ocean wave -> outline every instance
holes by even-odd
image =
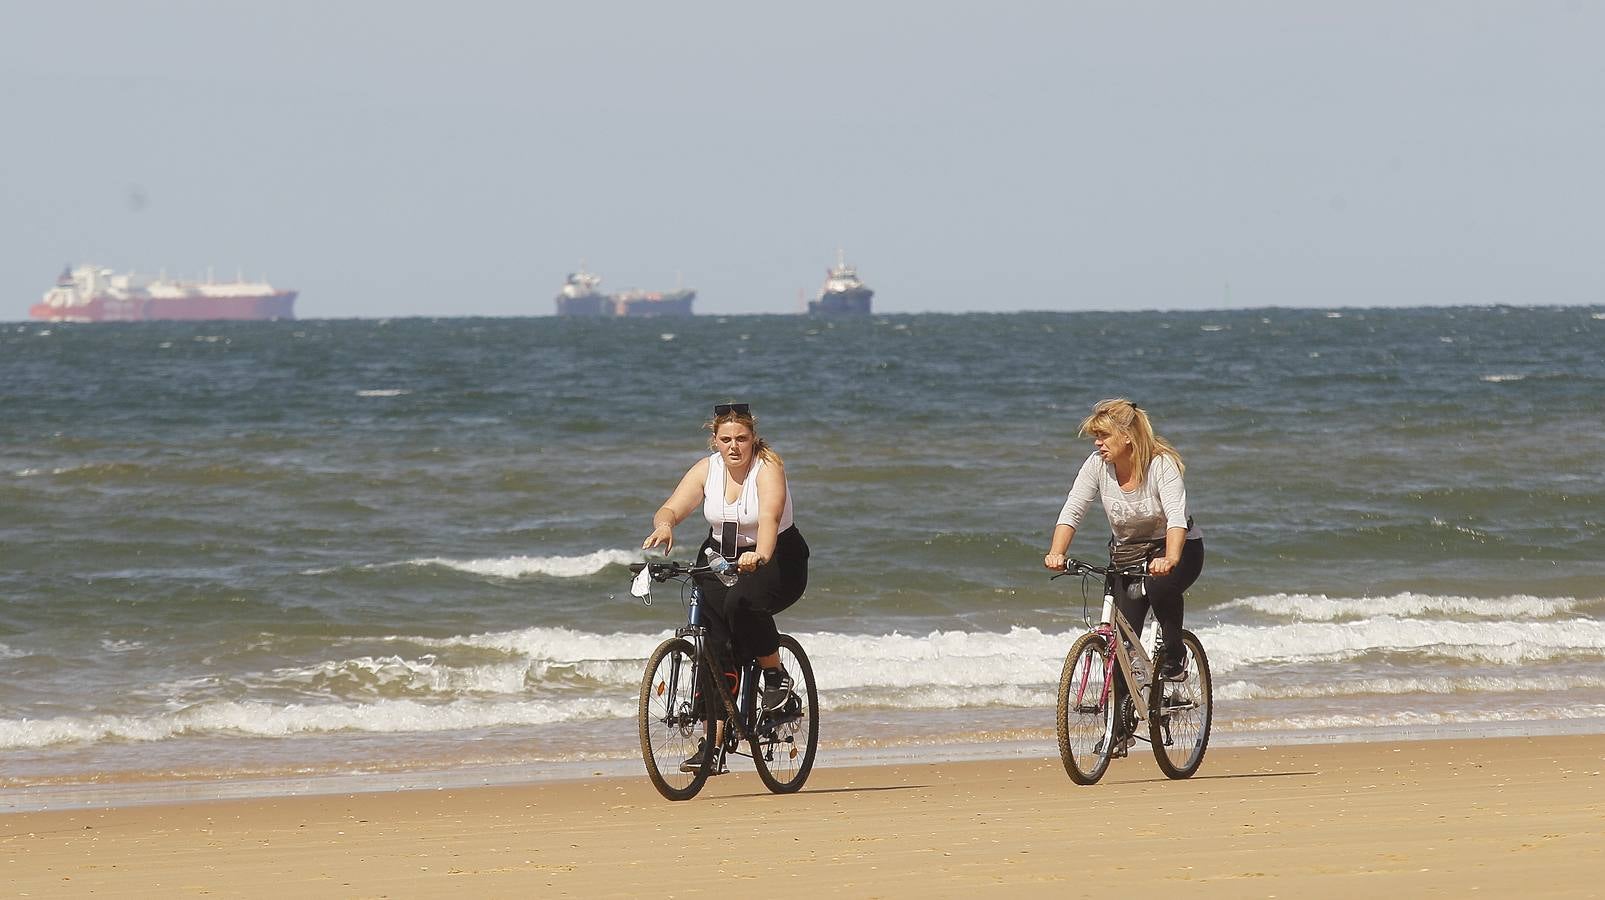
[[[1400,709],[1363,713],[1330,713],[1277,717],[1236,717],[1229,719],[1216,719],[1216,729],[1225,732],[1267,732],[1342,730],[1360,730],[1388,727],[1422,727],[1467,724],[1599,719],[1605,717],[1605,704],[1574,704],[1570,705],[1549,705],[1491,710],[1457,710],[1427,711]]]
[[[207,734],[271,737],[342,732],[385,733],[440,732],[513,725],[540,725],[567,721],[632,717],[635,713],[635,696],[624,698],[580,698],[495,702],[459,701],[442,704],[427,704],[412,700],[385,700],[364,704],[287,705],[229,701],[204,704],[177,712],[148,715],[112,715],[0,721],[0,749],[19,749],[109,741],[156,741]]]
[[[1291,594],[1280,593],[1236,599],[1219,605],[1216,609],[1242,609],[1295,620],[1327,622],[1384,615],[1399,617],[1430,615],[1467,615],[1505,620],[1550,618],[1574,612],[1580,601],[1571,597],[1539,597],[1524,595],[1484,598],[1404,592],[1384,597],[1329,597],[1325,595]]]
[[[534,575],[568,578],[593,575],[612,565],[624,565],[642,560],[640,551],[604,549],[576,556],[521,556],[464,560],[454,560],[442,558],[426,558],[410,560],[400,565],[427,566],[439,566],[461,572],[510,579]]]
[[[557,627],[531,627],[509,631],[485,633],[440,639],[421,637],[394,637],[387,640],[403,641],[437,649],[470,648],[515,654],[537,660],[572,662],[587,660],[644,660],[661,641],[672,634],[670,630],[648,633],[619,632],[602,634]]]
[[[1195,624],[1193,629],[1204,645],[1216,675],[1267,664],[1346,661],[1373,655],[1397,655],[1509,665],[1605,653],[1605,622],[1579,618],[1556,622],[1463,622],[1384,618],[1334,623],[1302,623],[1264,626]],[[1006,632],[933,631],[923,634],[864,635],[821,632],[795,634],[809,655],[821,690],[842,691],[869,687],[903,689],[936,686],[959,688],[1000,685],[1057,683],[1063,659],[1080,631],[1048,632],[1032,627],[1015,627]],[[494,650],[521,658],[565,665],[603,661],[621,664],[613,673],[621,686],[634,680],[628,664],[639,664],[669,632],[596,634],[560,628],[531,628],[442,639],[394,638],[445,651],[455,647]],[[1154,630],[1149,629],[1144,642],[1151,649]]]
[[[1534,675],[1406,676],[1291,682],[1264,683],[1247,680],[1225,682],[1216,685],[1213,697],[1218,701],[1238,701],[1356,697],[1380,695],[1432,694],[1436,695],[1526,693],[1605,688],[1605,675]]]
[[[345,698],[413,696],[518,695],[533,689],[547,690],[560,687],[568,690],[626,685],[640,680],[643,665],[638,659],[561,661],[533,658],[522,658],[506,662],[470,665],[447,665],[432,655],[410,660],[398,656],[376,657],[368,656],[338,661],[328,661],[306,667],[280,668],[261,680],[265,686],[318,691]]]
[[[1310,661],[1344,661],[1371,654],[1407,654],[1442,659],[1480,661],[1506,665],[1605,653],[1605,622],[1580,618],[1557,622],[1465,622],[1378,618],[1330,624],[1311,623],[1265,626],[1219,625],[1195,628],[1217,674],[1250,665]]]

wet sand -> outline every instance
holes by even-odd
[[[512,786],[261,798],[0,815],[3,876],[10,896],[491,897],[683,897],[743,894],[806,896],[822,891],[850,897],[1143,895],[1181,897],[1605,896],[1605,735],[1213,749],[1194,779],[1170,782],[1145,755],[1116,761],[1101,785],[1076,787],[1053,758],[816,769],[803,793],[771,796],[749,770],[714,778],[696,800],[669,804],[641,776]]]

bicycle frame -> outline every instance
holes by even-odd
[[[1112,693],[1116,687],[1115,672],[1117,668],[1133,701],[1135,719],[1140,722],[1148,718],[1148,698],[1150,687],[1147,676],[1152,670],[1153,662],[1140,642],[1140,636],[1120,610],[1115,595],[1117,575],[1106,574],[1104,580],[1104,595],[1099,624],[1089,627],[1090,632],[1101,636],[1113,651],[1106,659],[1104,676],[1098,702],[1100,708],[1106,710],[1104,739],[1106,744],[1113,739],[1118,711],[1114,709]],[[1085,689],[1087,672],[1084,668],[1080,682]],[[1078,695],[1076,701],[1079,706],[1086,698]],[[1090,668],[1090,657],[1083,665]],[[1132,728],[1134,736],[1139,730]]]
[[[1071,558],[1062,574],[1082,575],[1084,597],[1088,601],[1090,575],[1103,576],[1103,606],[1096,626],[1084,606],[1088,630],[1073,641],[1060,677],[1057,705],[1059,752],[1067,773],[1076,784],[1093,785],[1102,778],[1112,757],[1125,757],[1133,739],[1149,743],[1160,770],[1169,778],[1187,778],[1196,772],[1207,746],[1213,707],[1208,659],[1197,636],[1183,628],[1174,638],[1182,655],[1176,672],[1162,680],[1156,670],[1161,659],[1167,658],[1161,649],[1151,653],[1140,640],[1141,625],[1133,626],[1120,609],[1117,598],[1132,597],[1146,589],[1146,574],[1146,566],[1097,566]],[[1155,629],[1153,647],[1162,648],[1167,634],[1162,626]]]
[[[738,680],[734,690],[717,673],[708,679],[720,696],[724,725],[734,733],[723,734],[718,747],[719,754],[714,767],[715,773],[724,771],[726,757],[731,751],[741,755],[739,750],[731,750],[750,738],[752,714],[756,707],[756,681],[753,661],[747,660],[736,665]],[[701,612],[702,590],[695,577],[687,577],[684,583],[688,586],[686,624],[676,629],[675,636],[689,640],[693,644],[695,665],[710,666],[715,657],[706,646],[707,628],[702,622]],[[681,687],[681,664],[677,658],[671,669],[669,690],[677,695]],[[691,690],[696,691],[696,684],[691,684]]]

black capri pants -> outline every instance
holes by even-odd
[[[1201,574],[1204,560],[1203,539],[1194,539],[1185,541],[1180,562],[1165,576],[1148,576],[1143,579],[1146,583],[1146,594],[1122,589],[1116,593],[1117,603],[1122,614],[1140,633],[1150,606],[1162,632],[1162,651],[1167,658],[1175,659],[1181,652],[1181,632],[1183,625],[1183,594]]]
[[[734,585],[727,587],[712,575],[697,576],[701,591],[701,617],[712,647],[718,650],[730,647],[736,661],[775,653],[779,646],[779,634],[773,616],[792,606],[803,594],[807,584],[809,547],[794,524],[778,535],[773,558],[752,572],[741,574]],[[697,551],[697,560],[705,559],[707,547],[719,554],[719,543],[712,531]]]

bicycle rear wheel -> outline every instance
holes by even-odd
[[[648,776],[655,788],[668,800],[685,800],[695,796],[709,777],[714,752],[704,754],[700,765],[688,772],[682,770],[682,764],[696,753],[700,745],[713,749],[714,726],[697,691],[699,670],[695,649],[689,641],[675,637],[662,643],[649,658],[641,686],[638,711],[638,728],[641,747]]]
[[[800,789],[810,774],[817,750],[819,725],[817,688],[810,662],[799,642],[789,635],[781,635],[779,651],[782,665],[793,681],[792,698],[778,711],[761,713],[751,735],[750,745],[758,774],[767,788],[773,793],[791,793]]]
[[[1059,685],[1057,715],[1059,749],[1065,770],[1076,784],[1089,785],[1096,783],[1106,772],[1111,758],[1111,742],[1106,739],[1111,719],[1110,689],[1106,684],[1109,647],[1102,635],[1089,632],[1078,639],[1067,654]]]
[[[1181,643],[1185,657],[1184,679],[1178,681],[1160,680],[1156,674],[1161,665],[1155,664],[1156,673],[1149,699],[1150,740],[1159,768],[1171,779],[1189,778],[1198,770],[1206,751],[1212,723],[1212,682],[1207,657],[1201,644],[1193,633],[1183,629]]]

